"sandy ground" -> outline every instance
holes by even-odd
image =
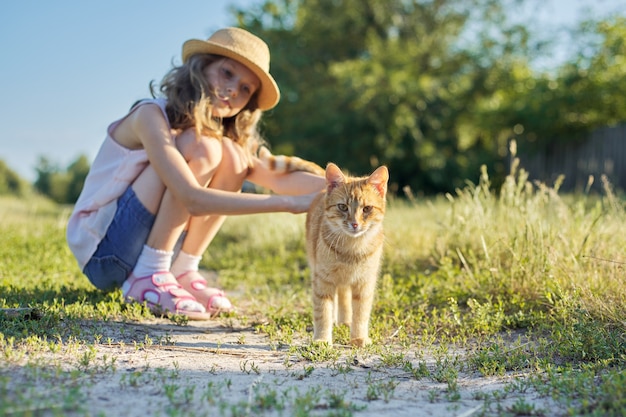
[[[51,357],[64,357],[62,367],[68,369],[83,369],[83,374],[76,380],[83,395],[81,412],[63,405],[65,398],[41,407],[33,415],[149,416],[363,416],[463,416],[498,415],[510,408],[523,394],[524,402],[544,411],[551,405],[532,392],[504,394],[504,385],[520,375],[509,375],[499,378],[485,378],[474,372],[459,373],[457,395],[449,390],[448,384],[435,382],[431,377],[417,379],[404,369],[383,364],[384,357],[372,354],[366,357],[350,356],[350,348],[338,359],[322,362],[312,362],[284,347],[278,348],[272,345],[266,335],[258,334],[253,328],[240,326],[231,319],[190,323],[186,326],[177,326],[166,320],[157,319],[149,323],[112,323],[86,324],[85,332],[101,333],[104,326],[114,340],[126,340],[130,342],[107,343],[104,339],[100,341],[87,364],[76,364],[89,353],[84,346]],[[435,359],[426,353],[397,349],[406,358],[419,358],[431,370],[435,369]],[[498,392],[498,402],[484,401]],[[55,387],[45,386],[45,382],[39,389],[54,391]],[[15,367],[15,377],[26,370]],[[151,340],[159,342],[133,343],[133,341]]]

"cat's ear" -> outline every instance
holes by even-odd
[[[375,187],[383,199],[385,197],[387,190],[387,184],[389,176],[388,170],[386,166],[382,166],[378,168],[368,177],[367,182]]]
[[[341,170],[340,170],[338,166],[332,163],[328,163],[326,169],[325,174],[327,185],[327,192],[329,193],[338,186],[345,183],[345,177]]]

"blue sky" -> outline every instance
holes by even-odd
[[[149,96],[148,84],[152,80],[159,81],[171,67],[172,62],[179,64],[182,43],[189,38],[206,38],[216,29],[235,24],[229,9],[234,6],[249,7],[260,4],[259,0],[20,0],[5,2],[0,13],[0,90],[3,99],[0,103],[0,119],[3,128],[0,137],[0,158],[25,179],[33,181],[38,157],[43,156],[64,168],[82,153],[93,159],[103,139],[107,125],[123,115],[135,100]],[[588,8],[600,14],[619,9],[624,12],[623,0],[545,0],[549,4],[538,17],[549,25],[573,22]]]
[[[0,137],[0,157],[9,167],[28,180],[35,180],[35,168],[39,156],[44,156],[64,168],[82,153],[93,159],[102,141],[107,125],[124,114],[135,100],[149,96],[148,84],[152,80],[159,81],[170,68],[172,61],[179,64],[182,42],[192,38],[206,39],[215,30],[235,23],[229,7],[259,4],[258,0],[54,0],[21,0],[4,3],[0,16],[0,90],[3,98],[0,103],[0,118],[3,128]]]

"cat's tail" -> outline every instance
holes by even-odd
[[[316,163],[302,159],[296,156],[276,155],[272,154],[267,147],[261,146],[258,151],[258,155],[263,165],[269,169],[279,172],[286,173],[297,171],[309,172],[317,175],[324,176],[326,171]]]

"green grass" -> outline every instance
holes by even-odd
[[[298,379],[307,378],[320,363],[329,364],[336,376],[351,373],[353,355],[379,355],[379,368],[403,370],[414,379],[427,379],[448,385],[445,396],[433,391],[431,401],[458,402],[458,372],[476,372],[486,377],[522,374],[527,376],[508,384],[503,391],[485,394],[483,414],[528,415],[624,415],[626,408],[626,213],[623,202],[606,183],[604,195],[560,195],[557,187],[530,183],[525,172],[515,166],[501,189],[492,190],[487,173],[483,171],[478,182],[441,198],[390,201],[385,225],[386,237],[384,260],[371,326],[374,346],[355,353],[324,345],[307,345],[312,333],[308,269],[303,237],[304,217],[285,214],[230,217],[203,259],[203,267],[219,271],[220,282],[240,308],[236,317],[266,334],[273,349],[286,348],[286,368],[294,357],[312,365],[294,373]],[[70,209],[33,196],[23,199],[0,197],[0,308],[33,307],[38,317],[10,317],[0,312],[0,414],[38,415],[38,409],[60,416],[69,410],[80,415],[87,372],[115,372],[114,359],[96,359],[94,347],[107,341],[107,322],[144,322],[152,318],[143,306],[123,304],[119,290],[108,293],[95,290],[80,272],[65,243],[64,228]],[[351,415],[360,409],[337,392],[278,392],[261,385],[251,395],[258,410],[299,410],[303,416],[315,408],[312,403],[323,401],[335,415]],[[558,409],[547,412],[521,398],[505,410],[501,399],[531,389],[556,402]],[[396,387],[391,380],[368,381],[367,400],[389,400]],[[172,398],[168,415],[187,415],[183,404],[172,399],[195,395],[173,384],[163,394]],[[69,369],[53,359],[41,364],[30,355],[39,352],[73,356],[75,367]],[[45,397],[28,387],[41,379],[66,384],[68,388],[46,391]],[[126,334],[109,343],[155,343],[148,334]],[[234,415],[242,415],[243,404],[230,404],[223,398],[218,406]],[[409,357],[415,349],[431,352],[435,360],[429,369],[421,357]],[[335,330],[335,344],[346,345],[349,337],[345,328]],[[254,374],[259,371],[254,361],[242,362],[241,373]],[[144,376],[140,373],[124,377],[124,384],[133,386]],[[173,322],[184,327],[184,319]],[[467,354],[458,357],[459,348]]]

